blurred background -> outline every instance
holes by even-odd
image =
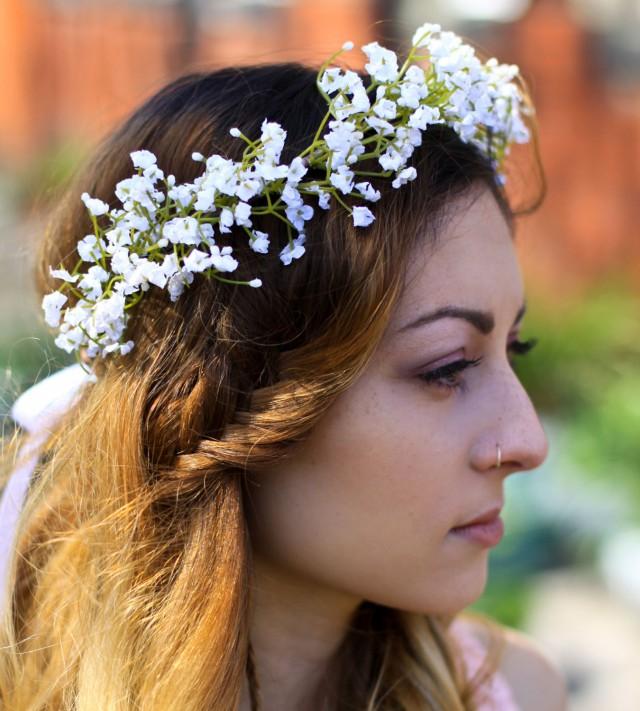
[[[518,238],[528,290],[529,309],[523,335],[540,339],[537,348],[517,366],[542,415],[551,443],[550,457],[539,471],[507,479],[506,538],[491,554],[491,574],[486,594],[473,606],[533,635],[562,668],[570,687],[572,711],[637,711],[640,707],[640,153],[640,0],[83,0],[0,0],[0,408],[6,430],[11,403],[25,388],[73,360],[55,347],[43,324],[31,277],[33,246],[67,180],[98,140],[143,99],[180,73],[235,63],[296,60],[317,65],[350,38],[358,46],[374,39],[399,50],[423,21],[437,22],[464,35],[489,54],[520,65],[538,108],[540,148],[549,186],[546,201],[536,213],[520,220]],[[345,63],[360,68],[358,51],[346,55]]]

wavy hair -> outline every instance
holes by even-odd
[[[261,707],[248,626],[252,572],[251,544],[245,516],[248,477],[286,457],[366,367],[402,291],[407,259],[417,240],[436,240],[451,201],[480,183],[489,187],[507,216],[512,215],[487,160],[443,125],[429,128],[412,159],[419,178],[397,191],[381,180],[375,223],[365,230],[354,228],[342,206],[319,212],[307,226],[307,255],[284,268],[276,255],[288,238],[280,223],[266,221],[255,226],[271,233],[273,255],[255,255],[241,237],[234,246],[239,279],[262,276],[260,290],[224,283],[198,275],[176,304],[152,288],[137,306],[127,328],[136,345],[130,354],[97,362],[98,381],[85,386],[79,401],[62,419],[43,448],[22,515],[12,567],[9,605],[1,631],[0,708],[7,711],[92,711],[97,707],[112,711],[237,709],[246,674],[254,711]],[[56,288],[47,272],[49,264],[74,267],[76,242],[91,229],[80,191],[111,202],[115,183],[130,175],[129,151],[144,148],[155,152],[160,166],[180,182],[194,179],[200,167],[189,158],[194,150],[239,159],[243,143],[229,138],[229,128],[238,124],[249,137],[258,137],[263,118],[280,122],[289,134],[282,160],[290,160],[313,136],[326,110],[311,68],[289,63],[218,70],[177,79],[149,99],[102,144],[61,203],[39,247],[37,282],[42,295]],[[360,605],[333,662],[335,711],[473,711],[473,685],[464,675],[457,646],[446,630],[449,620],[397,610],[366,601]],[[490,654],[483,676],[492,674],[498,656]]]

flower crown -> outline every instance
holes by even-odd
[[[235,127],[229,133],[247,144],[240,162],[215,155],[192,154],[193,160],[203,164],[203,173],[191,183],[177,184],[174,175],[165,176],[152,152],[141,149],[130,154],[136,173],[116,185],[115,194],[122,207],[114,208],[84,192],[81,197],[90,215],[95,230],[77,243],[79,259],[73,271],[49,268],[51,276],[64,281],[60,289],[44,296],[42,303],[47,324],[60,329],[54,343],[69,353],[85,348],[88,358],[131,351],[134,341],[124,339],[130,309],[152,285],[167,290],[174,303],[198,273],[229,283],[261,287],[261,280],[239,281],[223,276],[239,266],[231,246],[221,244],[234,225],[245,232],[252,250],[264,254],[269,251],[269,235],[254,228],[252,217],[271,214],[286,224],[289,240],[278,256],[285,266],[305,253],[305,225],[314,215],[310,200],[326,211],[334,199],[350,213],[355,226],[366,227],[376,219],[366,205],[348,206],[345,195],[374,203],[382,197],[367,178],[391,178],[395,189],[416,178],[416,168],[405,166],[430,124],[446,124],[490,159],[499,182],[504,183],[501,167],[512,142],[526,143],[530,136],[524,117],[534,112],[517,82],[518,66],[499,64],[494,58],[483,63],[460,37],[433,24],[424,24],[414,33],[410,50],[402,66],[394,52],[373,42],[361,47],[368,59],[364,69],[372,77],[367,88],[356,72],[329,66],[342,52],[354,49],[349,41],[321,66],[315,83],[329,107],[310,145],[288,163],[279,162],[287,134],[279,124],[264,119],[259,140],[252,140]],[[358,170],[358,162],[377,158],[379,170]],[[326,177],[303,180],[309,169],[321,169]],[[64,308],[68,298],[65,290],[77,297],[75,305]],[[250,204],[259,195],[260,205]]]

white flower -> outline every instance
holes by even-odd
[[[281,196],[284,203],[289,207],[297,207],[303,204],[303,201],[300,192],[294,187],[287,183],[284,187],[283,191]]]
[[[309,191],[314,193],[318,195],[318,203],[320,208],[326,210],[330,208],[330,202],[331,194],[323,189],[317,184],[312,184],[306,189]]]
[[[352,212],[353,222],[354,226],[367,226],[371,224],[375,219],[375,217],[368,207],[357,206],[353,208]]]
[[[228,208],[223,208],[220,213],[219,221],[219,229],[221,233],[229,233],[234,222],[234,216],[232,211]]]
[[[437,37],[431,37],[426,44],[432,62],[442,58],[455,57],[457,50],[459,50],[463,43],[461,38],[453,32],[443,32],[439,31]]]
[[[122,294],[116,293],[98,302],[93,309],[91,326],[95,333],[107,333],[120,332],[124,329],[125,299]]]
[[[217,244],[210,247],[213,266],[219,271],[226,272],[234,271],[238,267],[238,262],[231,255],[232,248],[228,246],[223,247],[221,251]]]
[[[303,204],[301,200],[299,204],[291,205],[287,207],[285,211],[287,218],[298,231],[302,231],[304,228],[304,222],[310,220],[314,213],[313,206]]]
[[[86,236],[77,243],[77,251],[83,261],[94,262],[101,258],[101,252],[100,248],[101,246],[104,250],[106,246],[102,240],[99,241],[95,235],[91,234]]]
[[[136,254],[130,256],[135,267],[125,275],[125,281],[118,285],[119,287],[118,291],[125,295],[129,295],[139,291],[148,291],[150,282],[163,289],[166,284],[167,277],[161,265],[158,263],[145,257],[141,258]]]
[[[384,119],[380,118],[376,116],[369,116],[365,118],[366,123],[374,129],[378,133],[382,135],[389,135],[394,133],[394,128],[392,124]]]
[[[238,183],[239,164],[218,155],[214,155],[207,158],[205,175],[202,178],[193,182],[198,190],[206,190],[214,187],[216,191],[229,196],[235,196]]]
[[[396,102],[401,106],[416,109],[420,106],[420,101],[428,96],[428,89],[426,84],[424,71],[416,65],[413,65],[408,68],[403,81],[400,86],[400,96]]]
[[[193,217],[177,217],[168,221],[164,224],[162,233],[172,244],[178,244],[197,245],[201,241],[198,221]]]
[[[236,188],[236,194],[240,200],[246,202],[262,191],[263,185],[262,180],[248,172],[241,175]]]
[[[60,312],[61,308],[67,301],[67,296],[58,291],[56,291],[44,296],[42,302],[42,307],[45,312],[45,320],[48,325],[52,327],[57,327],[60,322]]]
[[[54,270],[49,265],[49,272],[52,277],[63,280],[67,282],[74,283],[79,279],[79,275],[71,275],[68,271],[64,269],[60,269]]]
[[[79,329],[72,329],[65,332],[61,332],[54,340],[55,345],[69,353],[71,353],[83,345],[85,336]]]
[[[397,112],[397,108],[395,102],[385,98],[381,98],[374,104],[373,109],[374,113],[379,117],[383,119],[395,119]]]
[[[137,175],[137,174],[119,182],[116,186],[115,195],[121,202],[125,210],[130,211],[134,210],[138,205],[153,214],[162,202],[164,198],[163,194],[155,190],[153,181],[144,175]]]
[[[145,170],[156,165],[157,159],[153,153],[147,150],[140,150],[129,153],[134,166],[135,167]]]
[[[326,69],[325,69],[319,79],[318,84],[321,89],[329,95],[344,88],[344,76],[342,70],[336,67],[331,67]]]
[[[194,204],[194,210],[206,212],[213,209],[216,193],[216,187],[212,186],[201,190],[197,193],[197,198]],[[179,186],[179,189],[174,188],[171,192],[177,195],[180,194],[180,200],[183,204],[183,206],[187,206],[191,199],[191,193],[186,186]],[[184,190],[178,190],[181,188],[187,188]],[[170,192],[170,197],[174,197],[173,196]]]
[[[398,173],[396,177],[392,182],[392,188],[398,188],[410,181],[414,180],[417,176],[416,168],[412,167],[407,167]]]
[[[78,287],[83,293],[86,299],[95,300],[100,298],[103,292],[102,283],[108,280],[109,275],[100,265],[93,265],[79,282]]]
[[[255,278],[248,282],[248,285],[252,287],[257,288],[262,286],[262,280],[258,278]]]
[[[82,292],[86,298],[93,301],[97,301],[103,294],[102,286],[99,280],[89,275],[85,275],[78,285],[78,287]]]
[[[330,193],[323,191],[318,191],[318,203],[320,208],[326,210],[330,209],[330,197],[331,197]]]
[[[349,194],[353,189],[353,183],[354,175],[353,171],[349,170],[346,166],[342,165],[335,171],[331,173],[330,178],[331,184],[345,194]]]
[[[463,141],[468,142],[473,138],[477,131],[477,126],[473,114],[470,113],[465,115],[462,121],[453,122],[453,127]]]
[[[210,254],[197,249],[193,249],[184,260],[184,268],[192,272],[202,272],[209,268],[213,264],[213,260]]]
[[[122,274],[126,276],[134,269],[129,257],[129,251],[124,246],[115,250],[112,255],[111,262],[111,270],[116,274]]]
[[[275,163],[279,162],[281,152],[283,148],[287,133],[277,122],[270,122],[264,119],[261,128],[261,135],[260,140],[264,147],[264,155]]]
[[[417,65],[410,65],[407,69],[404,75],[404,83],[409,83],[417,86],[426,87],[426,77],[425,70],[421,67]]]
[[[93,305],[84,299],[80,299],[74,307],[66,309],[64,317],[65,328],[69,328],[71,326],[77,326],[86,322],[91,316]]]
[[[192,283],[194,277],[192,273],[188,271],[178,271],[169,280],[167,286],[170,296],[172,302],[176,302],[181,294],[182,294],[186,285]]]
[[[439,109],[430,107],[426,105],[421,105],[409,116],[408,127],[415,128],[424,131],[428,125],[441,122],[440,113]]]
[[[188,207],[193,199],[194,195],[194,186],[189,183],[185,183],[184,185],[174,185],[167,194],[172,199],[182,207]],[[196,209],[202,209],[201,207]]]
[[[400,167],[404,165],[405,160],[402,155],[393,146],[389,146],[385,152],[385,153],[378,157],[378,161],[384,171],[390,170],[397,171]]]
[[[284,265],[291,265],[292,260],[300,258],[305,252],[304,241],[305,243],[305,235],[301,233],[294,239],[292,243],[288,243],[281,251],[279,255],[280,259]]]
[[[100,282],[108,281],[109,275],[99,264],[94,266],[90,267],[88,271],[88,275],[92,278],[97,280]]]
[[[356,124],[352,121],[341,121],[336,120],[328,122],[329,131],[325,136],[325,143],[332,152],[331,163],[333,170],[347,163],[348,158],[353,157],[357,157],[365,152],[365,148],[360,142],[363,138],[364,134],[358,130]]]
[[[156,262],[149,260],[140,268],[143,276],[148,282],[160,288],[164,288],[167,281],[167,276],[162,266]]]
[[[192,160],[196,162],[203,162],[206,160],[205,159],[202,153],[198,152],[193,152],[192,155]]]
[[[248,203],[239,201],[234,210],[235,223],[240,226],[245,226],[250,227],[252,224],[250,217],[251,215],[251,207]]]
[[[420,131],[410,127],[400,126],[396,131],[396,138],[400,145],[401,149],[409,158],[413,151],[408,148],[409,146],[416,147],[421,145],[422,141],[422,135]]]
[[[256,230],[253,231],[254,239],[250,240],[250,246],[253,251],[264,254],[268,253],[269,241],[269,237],[268,233],[263,232]]]
[[[355,71],[347,70],[341,80],[340,95],[336,97],[333,103],[333,109],[336,116],[339,120],[343,120],[354,114],[363,113],[367,112],[370,108],[370,100],[363,82],[360,76]]]
[[[293,159],[289,167],[287,177],[287,183],[295,188],[307,172],[307,168],[303,159],[298,156]]]
[[[381,194],[379,190],[374,189],[369,182],[360,182],[356,183],[354,187],[359,191],[364,198],[372,202],[376,202],[381,198]]]
[[[274,162],[267,160],[256,162],[254,166],[255,173],[266,182],[272,182],[287,177],[289,169],[288,165],[276,165]]]
[[[81,194],[81,198],[88,210],[93,216],[100,216],[108,213],[109,207],[106,203],[98,199],[92,197],[86,192]]]
[[[117,227],[127,230],[132,230],[141,232],[145,232],[150,229],[150,224],[148,219],[146,216],[138,214],[134,212],[125,212],[122,216]]]
[[[441,27],[439,24],[425,23],[416,30],[412,38],[412,46],[420,47],[428,44],[427,40],[430,35],[441,32]]]
[[[161,268],[162,272],[164,273],[166,277],[170,277],[180,270],[179,262],[175,254],[173,252],[165,256]]]
[[[398,62],[396,54],[392,51],[381,46],[376,42],[372,42],[362,47],[363,52],[368,56],[369,62],[365,64],[366,71],[377,81],[381,83],[393,82],[397,78],[398,72]]]
[[[353,95],[366,90],[362,79],[357,72],[348,69],[344,74],[342,90],[347,94],[351,94]]]
[[[106,252],[113,255],[118,249],[132,244],[130,230],[121,226],[118,226],[106,232],[105,235],[107,241]]]

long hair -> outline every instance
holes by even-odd
[[[227,711],[237,708],[245,675],[249,678],[253,708],[259,708],[259,685],[253,662],[248,619],[252,573],[251,546],[245,515],[247,477],[287,456],[293,443],[302,441],[340,393],[349,388],[370,359],[400,295],[410,251],[419,240],[435,240],[451,200],[481,183],[490,188],[507,216],[511,214],[488,161],[445,126],[430,127],[411,161],[418,171],[417,180],[395,191],[382,179],[374,224],[365,230],[354,228],[342,206],[318,211],[307,227],[307,255],[285,267],[276,254],[287,242],[286,230],[274,219],[255,225],[271,234],[273,255],[255,255],[241,236],[233,242],[240,280],[260,275],[264,285],[257,290],[198,276],[175,304],[161,290],[148,290],[127,326],[136,346],[130,354],[97,362],[98,382],[86,385],[79,401],[62,419],[42,450],[22,516],[12,568],[10,604],[1,633],[0,706],[4,711],[74,710],[151,711],[166,709]],[[151,98],[102,144],[60,205],[40,245],[37,280],[42,295],[54,289],[47,265],[75,265],[75,243],[92,229],[78,195],[83,191],[111,203],[115,184],[131,174],[129,151],[145,148],[157,154],[159,166],[182,182],[195,179],[199,166],[190,159],[193,151],[239,159],[243,143],[228,136],[233,125],[258,138],[263,118],[280,122],[288,133],[283,160],[289,160],[312,139],[327,108],[315,85],[315,71],[295,63],[218,70],[179,78]],[[472,711],[475,702],[445,620],[365,602],[358,609],[335,659],[332,710]]]

